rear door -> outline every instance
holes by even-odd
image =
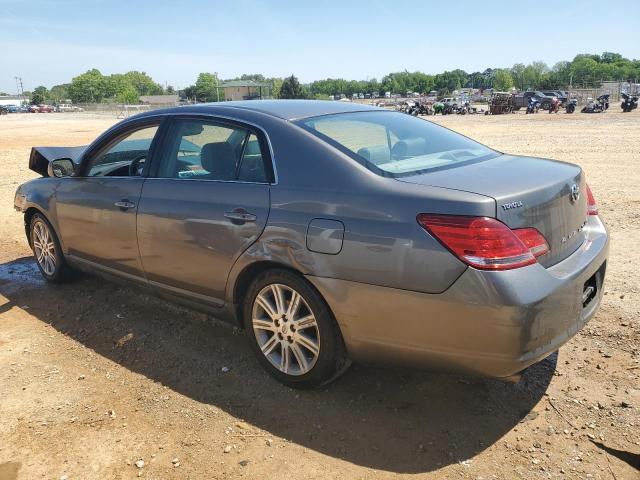
[[[115,132],[85,153],[79,175],[62,179],[56,192],[56,203],[57,219],[64,247],[68,254],[76,258],[139,277],[143,275],[138,253],[136,230],[136,212],[144,179],[143,175],[144,165],[150,160],[159,130],[160,120],[154,119],[128,125]]]
[[[267,141],[263,133],[249,126],[220,119],[196,117],[177,117],[169,125],[162,147],[162,153],[143,187],[138,210],[137,226],[138,242],[142,264],[148,280],[152,285],[210,303],[219,304],[223,302],[227,277],[234,262],[260,235],[266,224],[270,206],[270,182],[273,176]]]

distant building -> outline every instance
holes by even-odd
[[[25,102],[27,100],[25,97],[17,95],[9,95],[3,96],[5,95],[1,96],[0,97],[0,105],[5,106],[10,105],[14,105],[18,106]]]
[[[224,100],[228,101],[239,100],[244,100],[261,99],[270,95],[270,93],[268,84],[258,82],[251,80],[233,80],[222,84],[220,88],[222,88],[224,93]]]
[[[140,96],[139,99],[142,104],[151,105],[177,105],[179,100],[179,96],[177,95],[158,95]]]

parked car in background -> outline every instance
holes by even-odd
[[[29,105],[20,105],[18,108],[18,112],[21,113],[28,113],[29,111]]]
[[[38,113],[51,113],[55,111],[55,109],[53,106],[44,104],[40,104],[39,106],[38,104]]]
[[[558,90],[546,90],[541,92],[544,94],[550,97],[557,97],[560,102],[560,106],[564,106],[568,99],[568,95],[566,92]]]
[[[355,103],[291,100],[192,105],[143,113],[117,123],[87,147],[41,147],[32,149],[28,167],[44,177],[25,183],[16,190],[14,206],[23,216],[27,238],[43,278],[54,283],[68,278],[73,268],[126,280],[243,326],[250,346],[263,367],[278,380],[293,387],[316,387],[334,379],[352,360],[367,363],[428,367],[516,379],[523,369],[555,352],[593,317],[602,299],[609,239],[581,167],[569,163],[500,153],[443,127],[405,114]]]
[[[8,113],[15,113],[19,111],[18,108],[20,108],[16,105],[6,105],[5,107]]]
[[[37,105],[29,105],[28,108],[28,112],[31,113],[38,113],[39,111],[39,106]]]
[[[548,96],[543,93],[539,91],[529,91],[517,94],[514,94],[513,104],[514,110],[518,110],[521,108],[526,108],[529,104],[529,99],[533,97],[538,100],[539,105],[543,110],[547,110],[550,108],[553,97],[552,96]]]
[[[58,104],[56,107],[56,111],[59,112],[79,112],[84,111],[84,109],[80,107],[70,104]]]

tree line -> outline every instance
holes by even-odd
[[[33,103],[58,103],[70,100],[75,103],[138,103],[141,95],[177,94],[186,99],[205,102],[224,100],[220,87],[224,82],[234,80],[252,80],[268,86],[269,94],[275,98],[327,98],[334,95],[351,95],[361,93],[389,92],[403,94],[408,92],[427,93],[435,90],[441,96],[463,87],[482,89],[493,88],[500,91],[537,89],[563,89],[569,86],[584,88],[599,86],[602,81],[624,81],[637,82],[640,77],[640,60],[630,60],[617,53],[605,52],[601,54],[579,54],[571,61],[561,61],[550,67],[540,60],[529,64],[518,63],[509,68],[490,68],[470,73],[457,69],[433,75],[420,72],[396,72],[387,74],[380,79],[354,80],[326,78],[302,85],[294,75],[286,78],[264,76],[260,74],[247,74],[222,81],[216,73],[200,72],[194,84],[178,91],[172,86],[163,87],[144,72],[132,71],[122,74],[103,75],[99,70],[93,69],[75,77],[67,84],[57,85],[49,89],[41,85],[32,92],[26,92]]]

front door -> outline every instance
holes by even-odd
[[[136,230],[136,213],[144,179],[142,173],[159,125],[146,123],[115,133],[113,138],[106,139],[102,147],[88,151],[82,162],[81,170],[78,176],[65,178],[61,181],[56,193],[56,204],[58,225],[66,254],[80,260],[86,260],[123,273],[143,277],[138,252]]]
[[[223,301],[227,277],[234,262],[260,235],[265,226],[270,206],[270,163],[262,134],[244,125],[208,119],[184,118],[173,120],[167,131],[161,159],[144,183],[138,209],[138,242],[142,264],[147,278],[151,284],[210,303],[219,304]]]

